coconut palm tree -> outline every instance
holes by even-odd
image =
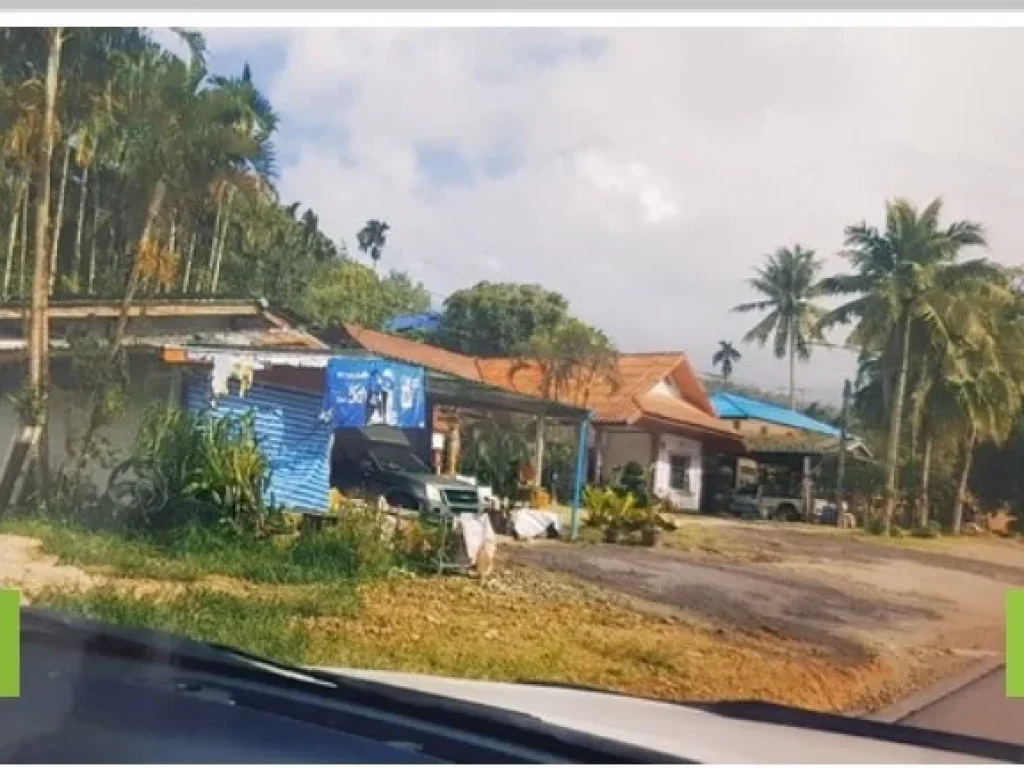
[[[769,312],[766,316],[745,335],[744,341],[755,341],[763,347],[772,337],[774,354],[778,358],[789,357],[789,405],[795,409],[795,359],[809,360],[811,344],[818,337],[818,324],[823,312],[813,301],[822,294],[817,278],[820,271],[820,263],[815,258],[814,251],[805,249],[798,244],[791,248],[783,247],[766,257],[765,266],[758,269],[756,276],[749,281],[751,286],[767,298],[735,306],[734,312]]]
[[[732,343],[727,341],[719,341],[719,347],[712,357],[712,365],[721,368],[721,373],[723,381],[727,383],[733,370],[734,363],[739,361],[742,356]]]
[[[390,227],[384,220],[370,219],[357,234],[358,249],[364,253],[368,253],[376,270],[384,249],[387,233]]]
[[[855,298],[825,314],[818,325],[822,329],[851,322],[856,324],[846,343],[879,354],[888,418],[885,527],[889,527],[895,509],[900,430],[903,417],[911,355],[911,339],[917,322],[929,326],[933,338],[940,340],[948,335],[936,297],[941,295],[936,286],[971,279],[984,280],[996,271],[985,259],[956,262],[963,248],[986,243],[981,225],[970,221],[957,221],[945,227],[940,227],[941,199],[936,199],[920,212],[906,200],[898,199],[886,204],[886,221],[884,231],[864,223],[846,227],[844,255],[853,267],[853,272],[827,278],[820,283],[823,291],[838,295],[857,294]]]

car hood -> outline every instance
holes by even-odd
[[[384,473],[390,481],[401,480],[432,485],[444,489],[477,490],[477,486],[458,480],[442,476],[429,472],[399,471],[389,471]]]
[[[554,725],[673,755],[683,760],[716,764],[771,763],[879,763],[977,763],[993,761],[955,752],[792,725],[785,725],[720,714],[700,708],[582,689],[543,685],[495,683],[392,672],[329,668],[325,672],[532,715]]]

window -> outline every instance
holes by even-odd
[[[672,490],[683,491],[690,491],[689,472],[691,461],[691,457],[684,455],[670,455],[669,461],[670,465],[669,485]]]

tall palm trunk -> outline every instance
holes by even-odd
[[[87,292],[91,295],[94,291],[95,283],[96,267],[97,245],[99,233],[98,221],[99,217],[101,199],[99,179],[98,177],[94,184],[94,203],[92,221],[92,229],[87,279]]]
[[[132,262],[120,306],[115,333],[108,352],[108,364],[113,364],[119,356],[123,345],[129,319],[132,302],[139,287],[141,275],[142,254],[149,245],[156,220],[160,213],[166,193],[166,183],[162,177],[156,183],[148,206],[145,223],[135,250],[135,257]],[[91,445],[102,423],[103,406],[101,393],[93,391],[90,395],[86,410],[88,415],[86,425],[80,438],[82,445]],[[81,450],[78,454],[71,476],[73,480],[73,487],[77,487],[81,481],[88,461],[89,451]]]
[[[211,279],[211,294],[216,294],[218,289],[221,269],[226,242],[228,229],[230,224],[230,216],[235,192],[235,188],[230,188],[227,194],[227,198],[224,210],[221,235],[219,239],[218,249]]]
[[[22,197],[27,195],[27,178],[19,186],[14,198],[10,217],[5,267],[3,281],[2,294],[3,300],[9,299],[11,279],[14,266],[14,256],[22,207]]]
[[[907,312],[904,312],[898,327],[901,341],[896,386],[891,407],[886,460],[886,470],[884,528],[887,534],[890,528],[895,511],[896,503],[898,464],[900,434],[908,374],[908,364],[911,326]]]
[[[50,176],[56,128],[57,97],[61,52],[64,39],[62,27],[49,30],[49,46],[45,86],[45,109],[36,167],[37,181],[35,232],[35,259],[29,327],[29,385],[33,402],[31,410],[33,425],[40,428],[41,434],[35,446],[34,455],[39,490],[45,494],[48,490],[49,476],[48,434],[46,428],[46,398],[49,382],[49,329],[48,320],[49,258],[48,239],[50,220]]]
[[[171,220],[167,246],[169,254],[168,258],[175,258],[177,254],[176,250],[177,242],[177,220],[173,215]],[[169,281],[159,283],[156,289],[160,293],[166,293],[169,285]]]
[[[57,274],[57,262],[61,232],[63,227],[63,219],[71,152],[72,148],[70,142],[67,141],[64,154],[61,177],[57,198],[57,206],[52,229],[50,256],[48,293],[52,295],[54,290]]]
[[[795,332],[794,328],[790,328],[789,335],[789,405],[791,410],[795,410]]]
[[[967,492],[969,477],[973,462],[973,456],[977,435],[976,425],[971,421],[963,448],[964,458],[953,512],[952,529],[953,535],[958,535],[961,531],[963,519],[963,512],[964,500]]]
[[[25,189],[25,193],[22,200],[21,231],[19,261],[18,298],[24,301],[25,295],[25,291],[27,256],[27,247],[29,239],[29,208],[31,187],[27,184]]]
[[[193,266],[197,238],[197,234],[194,229],[190,237],[190,241],[187,259],[184,271],[182,285],[182,292],[186,294],[188,293],[191,274]]]
[[[213,230],[207,273],[211,282],[211,291],[212,289],[212,277],[218,250],[218,245],[220,237],[224,205],[224,198],[220,197],[217,201],[216,211]],[[201,284],[199,289],[200,293],[202,289]]]
[[[929,517],[929,503],[930,469],[932,457],[933,443],[933,438],[930,433],[926,433],[924,440],[924,449],[922,461],[920,491],[918,503],[919,503],[919,525],[922,529],[928,525]]]
[[[71,285],[74,293],[79,293],[82,262],[82,248],[88,193],[89,165],[85,165],[82,174],[82,181],[80,189],[74,248],[73,268],[71,278]]]
[[[111,347],[111,355],[115,356],[120,352],[128,322],[131,305],[140,282],[143,249],[147,247],[152,237],[154,226],[162,208],[166,192],[166,181],[161,177],[156,183],[148,206],[146,220],[136,248],[135,257],[132,261],[122,300],[117,323]]]

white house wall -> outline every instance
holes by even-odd
[[[702,451],[700,442],[688,438],[672,435],[661,435],[659,443],[659,449],[654,476],[655,493],[660,497],[668,499],[673,505],[681,509],[692,510],[698,509],[701,496],[702,470]],[[689,457],[688,481],[689,491],[683,491],[670,488],[670,458],[673,454]]]
[[[132,359],[124,410],[102,433],[119,460],[126,459],[132,448],[145,410],[154,405],[163,405],[169,402],[176,371],[152,359]],[[68,457],[67,442],[70,434],[80,434],[84,410],[81,394],[62,387],[68,383],[67,359],[56,358],[52,364],[52,386],[50,398],[50,460],[54,467],[60,466]],[[16,387],[10,386],[13,378],[20,380],[21,365],[14,371],[8,369],[3,377],[3,391],[0,396],[0,456],[6,455],[7,447],[20,424],[15,408],[8,395],[14,394]],[[102,492],[105,487],[110,470],[94,466],[89,471],[92,480]]]

